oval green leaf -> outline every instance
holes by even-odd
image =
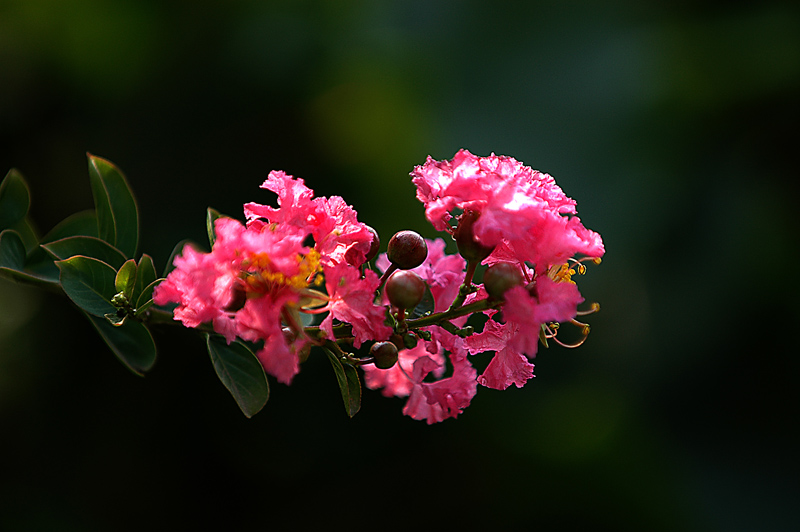
[[[42,250],[40,254],[35,250],[29,257],[25,257],[25,245],[22,238],[16,231],[10,230],[0,231],[0,275],[10,278],[16,281],[44,286],[58,282],[58,271],[51,260],[46,255]]]
[[[106,242],[98,238],[89,236],[72,236],[50,242],[41,246],[50,253],[56,259],[63,260],[80,255],[94,258],[106,263],[116,270],[122,267],[126,260],[125,256],[122,252]]]
[[[30,194],[28,186],[21,174],[17,170],[11,169],[0,183],[0,230],[8,229],[25,217],[28,212],[30,204]]]
[[[116,327],[110,323],[103,317],[98,317],[85,313],[97,331],[115,355],[129,370],[140,376],[151,369],[155,363],[157,355],[156,346],[151,334],[144,324],[128,319],[123,325]]]
[[[135,259],[128,259],[118,271],[115,278],[115,288],[117,292],[122,292],[129,302],[132,300],[135,287],[137,274],[137,265]]]
[[[60,222],[41,239],[41,243],[48,243],[68,237],[77,236],[89,236],[99,238],[98,229],[98,221],[94,210],[85,210],[71,215]]]
[[[148,254],[143,254],[139,261],[137,271],[136,284],[131,301],[137,308],[152,298],[152,294],[157,275],[152,258]]]
[[[263,367],[251,350],[240,342],[233,342],[229,346],[221,335],[207,335],[207,346],[216,373],[220,380],[232,395],[246,417],[250,418],[263,408],[269,397],[269,387]]]
[[[334,370],[340,390],[346,412],[350,418],[354,417],[360,409],[361,403],[361,386],[359,377],[356,368],[348,363],[341,361],[333,352],[326,348],[323,348]]]
[[[97,214],[99,237],[120,250],[129,258],[135,256],[138,245],[138,208],[131,189],[123,173],[112,163],[102,158],[87,154],[89,161],[90,181]]]
[[[65,293],[82,310],[97,317],[103,318],[105,314],[114,313],[117,309],[109,302],[116,293],[115,286],[116,271],[106,263],[93,258],[79,255],[68,259],[55,262],[60,271],[60,282]]]
[[[23,271],[25,263],[26,253],[24,244],[19,234],[15,231],[8,229],[0,232],[0,268],[21,272]]]

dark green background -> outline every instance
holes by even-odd
[[[445,527],[615,530],[791,530],[800,519],[798,451],[797,330],[797,139],[800,80],[800,10],[795,2],[616,2],[342,1],[338,2],[1,0],[0,10],[0,172],[17,166],[32,185],[34,219],[45,232],[66,215],[91,206],[85,151],[108,158],[125,170],[142,210],[142,247],[162,269],[176,241],[203,238],[206,206],[238,216],[245,201],[272,202],[272,194],[257,188],[272,168],[302,177],[320,195],[340,194],[387,240],[395,230],[414,229],[434,238],[407,174],[428,155],[448,159],[462,146],[479,155],[507,154],[553,176],[576,201],[584,224],[602,234],[608,251],[603,263],[578,281],[586,298],[604,305],[586,345],[577,350],[543,349],[536,360],[536,378],[523,389],[481,390],[460,418],[430,427],[401,415],[402,402],[367,391],[361,414],[347,420],[330,366],[321,354],[313,356],[291,387],[274,384],[266,410],[247,421],[215,376],[201,339],[181,329],[157,330],[160,362],[144,380],[127,373],[65,300],[0,280],[0,528],[7,530],[276,529],[317,526],[371,530]]]

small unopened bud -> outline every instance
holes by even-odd
[[[376,230],[370,226],[364,225],[373,235],[373,239],[370,248],[365,257],[365,261],[369,261],[376,257],[379,251],[380,247],[380,239],[378,234]]]
[[[490,297],[494,299],[502,299],[506,291],[515,286],[524,284],[524,278],[518,266],[511,263],[496,263],[487,268],[483,275],[483,283],[486,290]]]
[[[453,236],[456,242],[460,254],[468,261],[481,261],[489,255],[493,251],[494,247],[485,246],[476,240],[473,231],[473,226],[480,216],[479,212],[474,211],[467,209],[458,218],[459,222],[453,232]]]
[[[370,348],[369,354],[374,358],[374,364],[376,368],[383,369],[388,369],[394,366],[398,359],[398,348],[391,342],[375,342]]]
[[[391,275],[387,281],[384,289],[387,297],[392,305],[400,309],[412,309],[418,305],[422,300],[424,296],[426,288],[425,282],[420,276],[413,272],[406,270],[399,270]]]
[[[123,292],[119,292],[112,297],[111,302],[115,307],[120,308],[129,305],[128,299]]]
[[[427,256],[427,246],[423,237],[414,231],[405,230],[397,232],[390,240],[387,249],[387,258],[400,269],[405,270],[414,268],[422,264]]]

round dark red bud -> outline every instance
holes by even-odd
[[[395,264],[399,269],[406,270],[414,268],[422,264],[427,256],[427,246],[423,237],[414,231],[405,230],[400,231],[393,235],[388,244],[387,251],[387,256],[391,263]]]
[[[519,267],[511,263],[496,263],[487,268],[483,275],[483,283],[486,290],[490,297],[494,299],[502,299],[506,291],[515,286],[524,284],[524,277]]]
[[[493,251],[494,247],[485,246],[476,240],[473,231],[473,226],[480,216],[480,212],[469,210],[465,210],[458,218],[459,222],[453,232],[453,236],[456,242],[460,254],[468,261],[481,261]]]
[[[378,234],[376,230],[370,226],[365,224],[366,229],[370,231],[373,237],[369,250],[365,257],[365,261],[369,261],[377,256],[380,248],[380,239]]]
[[[398,270],[389,277],[384,288],[387,297],[392,305],[401,309],[412,309],[418,305],[422,300],[424,296],[426,288],[426,283],[420,276],[413,272],[406,270]]]
[[[383,369],[388,369],[394,366],[398,359],[398,348],[391,342],[375,342],[370,348],[369,354],[374,358],[374,364],[376,368]]]

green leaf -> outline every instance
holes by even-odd
[[[13,224],[10,228],[16,231],[20,236],[25,246],[27,253],[30,253],[38,248],[39,244],[39,237],[35,228],[34,228],[29,216],[27,216]]]
[[[88,153],[90,180],[97,213],[99,237],[120,250],[129,258],[135,255],[138,245],[138,211],[135,199],[126,179],[121,171],[113,163]]]
[[[30,192],[26,182],[20,173],[16,169],[11,169],[0,183],[0,231],[6,229],[10,228],[25,217],[28,212],[30,204]]]
[[[263,367],[251,350],[243,344],[237,341],[228,345],[223,336],[206,334],[209,354],[218,377],[234,398],[245,416],[249,418],[259,412],[267,402],[269,395],[269,387]]]
[[[8,229],[0,232],[0,268],[21,272],[24,268],[25,260],[26,256],[24,244],[19,234],[15,231]]]
[[[77,236],[89,236],[99,238],[97,217],[94,210],[86,210],[71,215],[60,222],[41,239],[41,243],[48,243],[68,237]]]
[[[337,380],[347,414],[350,418],[354,417],[360,409],[361,401],[361,386],[359,377],[356,368],[346,362],[341,361],[333,352],[326,348],[323,348],[327,355],[336,375]]]
[[[209,245],[213,248],[216,238],[214,226],[214,222],[219,218],[223,216],[220,212],[210,207],[207,210],[207,217],[206,222],[209,241]]]
[[[157,354],[155,343],[149,330],[140,322],[128,320],[121,326],[114,326],[103,317],[98,317],[85,313],[87,317],[92,323],[97,331],[112,351],[123,364],[134,373],[141,376],[152,368],[155,363]]]
[[[115,285],[116,271],[106,263],[93,258],[79,255],[68,259],[55,262],[60,271],[60,282],[65,293],[82,310],[97,317],[103,318],[106,314],[113,313],[117,310],[110,302],[111,298],[116,294]]]
[[[56,259],[63,260],[76,256],[81,255],[94,258],[106,263],[116,270],[122,267],[126,260],[124,254],[110,244],[98,238],[89,236],[72,236],[50,242],[41,246]]]
[[[24,270],[34,277],[48,283],[55,284],[59,284],[59,271],[55,264],[51,255],[39,246],[28,254]]]
[[[115,278],[115,288],[117,292],[122,292],[129,302],[132,301],[134,290],[136,285],[137,269],[137,265],[135,259],[128,259],[118,271]]]
[[[25,246],[22,238],[16,231],[10,230],[0,231],[0,276],[4,276],[16,281],[43,286],[54,283],[58,283],[58,271],[53,272],[54,266],[52,260],[47,259],[50,270],[47,262],[31,264],[25,255]],[[31,258],[38,259],[35,251]]]
[[[138,263],[137,271],[136,284],[131,301],[137,309],[138,308],[152,298],[152,293],[157,279],[157,275],[152,258],[148,254],[143,254]]]

